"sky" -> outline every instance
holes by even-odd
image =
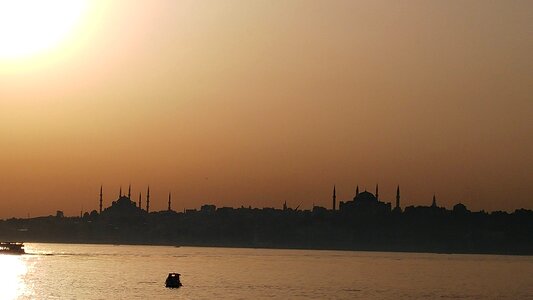
[[[401,185],[401,206],[430,205],[434,193],[439,205],[449,208],[460,202],[473,210],[496,210],[533,209],[533,59],[533,1],[259,1],[123,1],[88,1],[68,10],[25,7],[16,12],[26,25],[5,21],[0,37],[0,218],[48,215],[60,210],[71,216],[98,208],[98,191],[103,184],[105,207],[117,198],[120,186],[124,192],[131,183],[134,201],[150,185],[152,210],[166,210],[168,193],[172,191],[173,209],[197,208],[206,203],[224,206],[281,207],[285,200],[289,207],[309,208],[318,205],[330,208],[332,188],[336,185],[338,201],[352,200],[356,186],[373,192],[377,183],[381,200],[393,203],[397,185]]]

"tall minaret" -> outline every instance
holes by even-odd
[[[148,214],[149,212],[150,196],[150,189],[148,185],[146,200],[147,198],[146,206],[146,210]]]
[[[400,206],[400,189],[399,184],[397,188],[396,199],[396,208],[399,208]]]
[[[332,210],[335,211],[336,209],[336,186],[334,185],[332,200],[333,204],[332,202],[333,206],[332,204]]]
[[[433,208],[437,207],[436,201],[436,197],[434,193],[432,203],[432,207],[435,207]]]
[[[379,200],[378,185],[379,184],[376,184],[376,189],[375,194],[376,200],[380,201]]]
[[[99,207],[99,211],[100,215],[102,213],[103,197],[103,188],[102,184],[100,190]]]
[[[357,184],[356,189],[356,197],[357,197],[359,193],[359,188]]]
[[[168,200],[168,211],[171,211],[171,194],[169,191]]]
[[[142,201],[142,197],[141,192],[139,192],[138,205],[138,206],[142,211],[142,205],[141,207]]]
[[[119,194],[119,198],[123,197],[122,196],[122,190],[120,185]]]
[[[128,197],[131,201],[131,184],[129,184],[128,191]]]

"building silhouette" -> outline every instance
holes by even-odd
[[[101,184],[100,191],[99,197],[100,195],[99,202],[99,211],[100,215],[102,213],[103,201],[103,187]]]
[[[396,194],[396,204],[394,210],[394,212],[399,213],[401,213],[402,209],[401,211],[400,202],[400,187],[398,184]]]
[[[336,187],[335,184],[333,189],[332,204],[332,210],[335,211],[336,209]]]
[[[135,202],[125,195],[123,195],[113,202],[112,200],[111,206],[107,207],[102,211],[101,215],[107,217],[120,217],[137,216],[145,211],[139,208]]]
[[[150,188],[149,185],[147,189],[146,204],[146,212],[149,213],[150,211]]]
[[[90,212],[81,212],[79,216],[67,217],[59,210],[54,216],[32,218],[0,220],[0,239],[49,242],[155,244],[205,246],[362,250],[461,253],[533,254],[533,210],[519,209],[512,213],[502,212],[471,212],[464,204],[458,203],[451,210],[438,206],[435,193],[427,205],[401,207],[399,184],[396,190],[395,207],[380,197],[378,184],[374,194],[365,190],[361,193],[357,185],[355,195],[351,200],[337,202],[337,188],[334,184],[330,209],[313,204],[312,209],[289,208],[285,200],[279,208],[217,207],[212,204],[204,204],[198,209],[185,209],[181,212],[172,211],[172,194],[168,193],[167,210],[150,212],[150,187],[146,192],[146,211],[142,207],[142,193],[137,202],[131,200],[131,184],[125,196],[119,188],[119,197],[107,207],[103,207],[104,192],[101,184],[98,196],[97,209]],[[166,200],[153,198],[161,204]]]
[[[371,215],[382,214],[386,214],[390,213],[391,209],[391,204],[380,201],[378,199],[375,195],[367,191],[359,192],[359,187],[357,186],[355,195],[351,201],[339,201],[339,212],[347,214],[364,214]],[[376,193],[378,193],[378,187],[376,184]]]

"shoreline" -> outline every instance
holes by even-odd
[[[22,242],[26,244],[38,243],[43,244],[58,244],[81,245],[97,245],[120,246],[155,246],[174,247],[178,248],[183,247],[214,248],[245,249],[281,250],[303,250],[326,251],[364,252],[400,253],[423,254],[457,255],[486,255],[509,256],[515,256],[532,257],[533,253],[525,252],[518,252],[476,251],[426,251],[422,250],[418,251],[397,249],[399,250],[368,248],[339,248],[331,247],[327,248],[323,247],[300,247],[278,246],[265,246],[243,245],[231,245],[209,244],[197,244],[191,243],[178,245],[171,243],[147,243],[125,242],[116,243],[92,241],[49,241],[30,240]]]

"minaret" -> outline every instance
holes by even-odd
[[[99,212],[101,215],[102,211],[103,197],[103,188],[101,184],[100,192],[99,197],[100,195],[99,202]]]
[[[171,194],[169,191],[168,200],[168,211],[171,211]]]
[[[359,193],[359,188],[357,184],[356,189],[356,197],[357,197]]]
[[[128,198],[131,199],[131,184],[129,184],[128,191]]]
[[[396,199],[396,208],[399,208],[400,206],[400,189],[399,184],[397,188]]]
[[[376,184],[376,189],[375,194],[376,200],[380,201],[379,200],[378,187],[378,184]]]
[[[142,201],[142,197],[141,192],[139,192],[138,205],[138,206],[142,211],[142,205],[141,207]]]
[[[432,206],[430,206],[434,208],[437,207],[435,194],[433,195]]]
[[[147,198],[146,202],[147,200],[146,205],[146,210],[148,214],[149,212],[150,196],[150,189],[148,185],[146,200]]]
[[[119,200],[122,196],[122,190],[120,185],[119,194]]]
[[[332,200],[333,204],[332,202],[332,210],[335,211],[336,209],[336,186],[334,185]]]
[[[284,201],[283,208],[284,211],[288,210],[287,209],[287,203],[288,202]]]

